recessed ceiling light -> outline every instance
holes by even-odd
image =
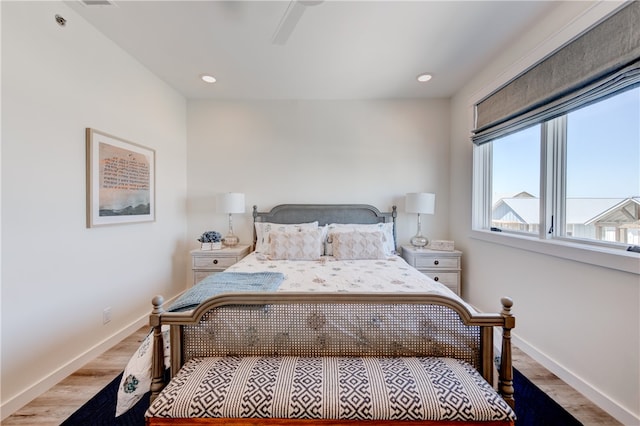
[[[432,75],[427,73],[424,73],[417,76],[417,80],[420,82],[426,82],[432,79]]]
[[[210,83],[214,83],[217,81],[216,78],[210,75],[201,75],[201,79],[205,82]]]

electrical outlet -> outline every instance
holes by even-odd
[[[110,322],[111,320],[111,307],[108,307],[103,310],[103,324],[106,324]]]

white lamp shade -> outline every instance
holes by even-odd
[[[405,203],[405,211],[408,213],[434,214],[435,210],[435,194],[431,193],[407,193]]]
[[[245,193],[225,193],[217,195],[217,211],[224,213],[245,213]]]

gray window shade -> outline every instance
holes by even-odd
[[[512,132],[558,116],[574,109],[623,90],[640,82],[640,2],[632,1],[622,9],[586,32],[475,105],[476,125],[472,139],[475,144],[481,144]]]

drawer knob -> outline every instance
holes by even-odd
[[[435,282],[439,281],[439,277],[437,275],[435,278],[434,276],[434,281],[437,281]]]
[[[214,265],[217,265],[218,264],[218,260],[216,259],[214,259],[213,262]]]
[[[439,265],[439,260],[435,260],[434,263],[434,265]]]

